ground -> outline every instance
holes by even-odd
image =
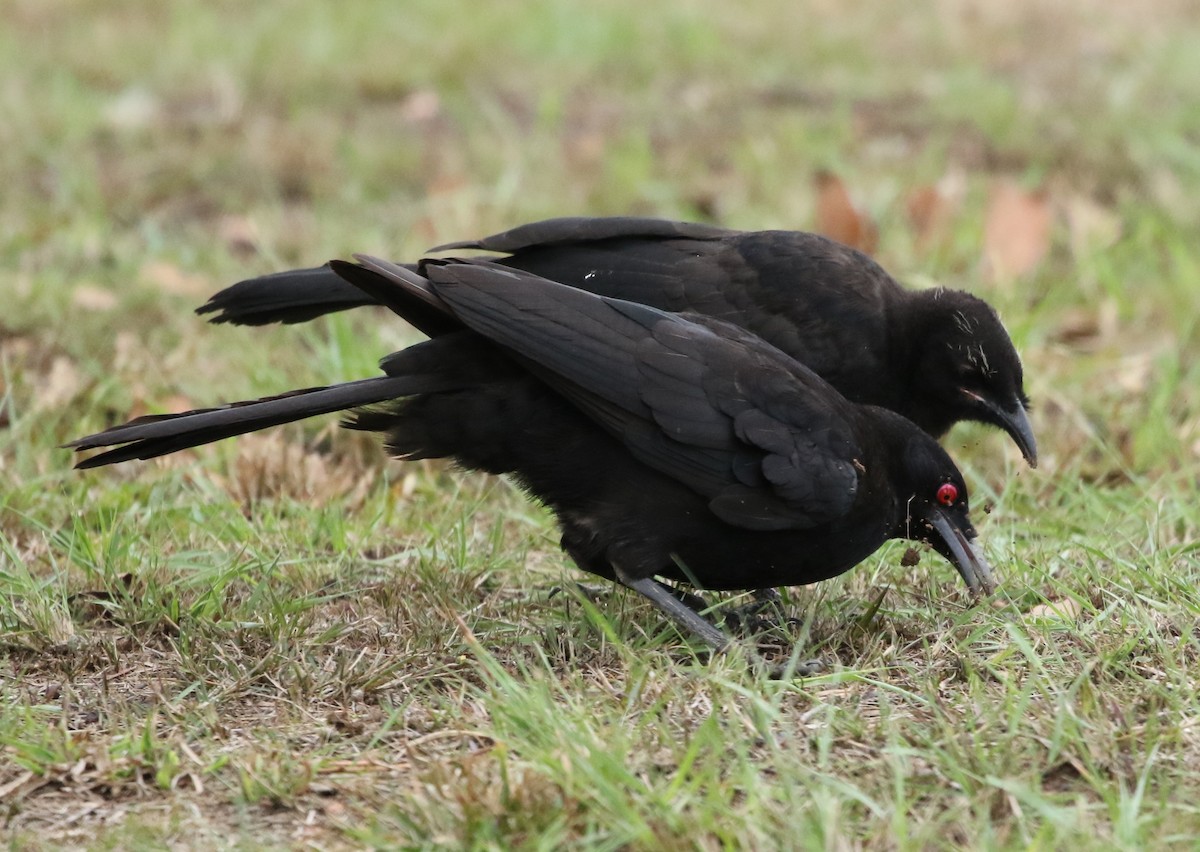
[[[915,4],[640,2],[177,2],[10,0],[0,41],[0,811],[13,848],[961,848],[1192,848],[1199,831],[1200,393],[1200,28],[1193,4],[923,2]],[[372,310],[263,331],[207,326],[190,309],[240,277],[362,252],[412,259],[429,246],[554,215],[648,214],[751,228],[817,228],[866,243],[908,285],[967,288],[996,305],[1024,358],[1043,461],[1032,471],[998,432],[958,426],[946,441],[973,488],[981,536],[1004,583],[989,603],[972,606],[944,560],[891,545],[840,579],[784,592],[795,625],[781,647],[831,664],[821,677],[766,682],[734,658],[711,661],[640,599],[614,590],[586,597],[546,515],[509,484],[429,464],[387,463],[371,437],[339,432],[330,417],[150,462],[76,473],[60,443],[128,417],[371,375],[380,356],[418,338]]]

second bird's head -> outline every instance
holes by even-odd
[[[1032,468],[1037,466],[1037,445],[1028,416],[1029,400],[1024,390],[1022,365],[1011,339],[995,311],[985,301],[961,291],[938,288],[920,292],[916,333],[918,386],[913,389],[914,411],[907,414],[925,430],[939,436],[958,420],[972,420],[996,426],[1008,433]]]

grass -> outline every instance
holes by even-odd
[[[1184,4],[977,4],[947,1],[860,9],[822,2],[587,4],[356,3],[143,3],[15,0],[0,32],[0,390],[0,814],[13,848],[399,848],[1192,848],[1200,829],[1200,716],[1196,715],[1200,604],[1200,257],[1194,242],[1200,219],[1200,32]],[[507,484],[430,465],[385,463],[371,440],[316,421],[166,459],[79,474],[58,444],[120,418],[372,374],[377,357],[414,338],[370,311],[261,332],[203,325],[190,308],[239,277],[361,251],[411,258],[428,246],[552,215],[638,213],[713,220],[736,227],[813,227],[817,170],[834,170],[880,226],[880,262],[915,286],[937,282],[978,292],[998,307],[1024,356],[1044,464],[1031,472],[998,434],[959,426],[947,442],[987,512],[978,522],[1004,586],[990,606],[967,607],[948,565],[928,554],[912,568],[891,545],[843,578],[786,593],[798,655],[832,662],[830,674],[797,682],[756,681],[736,660],[706,661],[647,605],[616,591],[594,603],[568,590],[577,578],[546,515]],[[1049,256],[1014,283],[995,279],[981,262],[989,187],[1003,179],[1045,189],[1055,208]],[[908,195],[951,175],[964,193],[944,240],[923,246],[904,212]]]

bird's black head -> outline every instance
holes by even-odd
[[[990,567],[976,545],[977,533],[969,518],[969,495],[963,477],[950,457],[935,440],[909,423],[903,422],[900,427],[891,429],[893,435],[902,436],[891,464],[891,481],[900,504],[898,521],[889,537],[926,542],[955,566],[973,594],[989,593],[994,589],[995,581]]]
[[[1030,465],[1037,467],[1037,446],[1027,414],[1029,401],[1023,386],[1023,367],[1012,342],[995,311],[985,301],[965,292],[939,288],[915,293],[913,333],[916,377],[912,391],[913,411],[904,413],[933,435],[941,435],[957,420],[973,420],[1000,427],[1010,435]]]

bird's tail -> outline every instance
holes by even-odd
[[[79,461],[76,468],[91,468],[134,459],[148,459],[238,435],[322,414],[366,406],[421,392],[429,386],[428,377],[382,376],[337,385],[298,390],[276,396],[227,404],[216,408],[199,409],[176,414],[143,416],[104,431],[75,440],[63,446],[80,451],[105,447],[116,448]]]
[[[338,262],[333,266],[353,284],[339,280],[373,304],[381,304],[430,332],[431,339],[387,356],[382,362],[383,376],[323,387],[307,388],[274,396],[174,414],[144,416],[64,445],[77,451],[109,447],[115,448],[77,462],[76,468],[90,468],[135,459],[146,459],[321,414],[357,409],[416,395],[442,393],[508,378],[512,366],[484,339],[468,332],[433,291],[428,281],[411,268],[373,259],[363,259],[371,268]],[[310,304],[321,297],[317,289],[300,288],[311,295]],[[296,281],[317,281],[319,277],[301,275]],[[327,267],[325,271],[337,278],[338,274]]]
[[[211,322],[253,326],[279,322],[288,324],[306,322],[326,314],[376,303],[371,297],[342,279],[327,266],[286,271],[241,281],[213,295],[206,304],[197,309],[198,314],[213,314]]]
[[[198,314],[213,313],[210,322],[243,325],[262,325],[275,322],[290,323],[305,322],[326,314],[362,306],[374,305],[386,307],[431,338],[462,328],[461,323],[453,319],[445,307],[429,301],[426,291],[426,284],[417,264],[395,264],[384,261],[373,261],[387,269],[387,278],[367,274],[360,267],[335,261],[322,267],[281,272],[242,281],[215,294],[197,310]]]
[[[424,264],[436,264],[440,262],[428,260],[418,264],[401,264],[357,255],[360,265],[334,260],[322,267],[282,272],[245,280],[218,292],[197,310],[198,314],[215,313],[210,322],[243,325],[261,325],[275,322],[292,323],[304,322],[326,314],[361,306],[372,305],[385,307],[431,338],[459,330],[463,327],[444,303],[433,294],[424,275]],[[487,263],[486,259],[460,259],[457,263]]]

